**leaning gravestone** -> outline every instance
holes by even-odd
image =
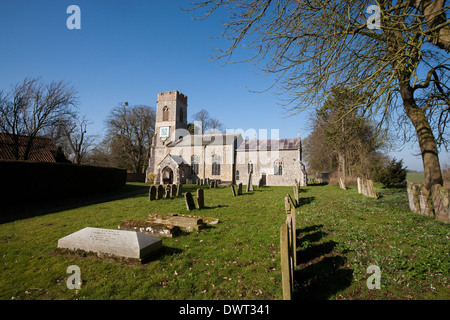
[[[367,196],[367,193],[366,180],[361,180],[361,193],[365,196]]]
[[[133,231],[116,230],[96,228],[87,227],[58,240],[58,248],[67,249],[71,251],[84,250],[82,251],[95,253],[100,257],[106,255],[137,259],[143,260],[156,251],[162,248],[162,240],[145,234]]]
[[[237,194],[240,195],[242,195],[242,183],[239,183],[238,186],[238,190]]]
[[[149,191],[149,200],[152,201],[150,200],[155,200],[156,198],[156,191],[157,193],[156,187],[155,185],[151,185]]]
[[[431,193],[433,202],[436,219],[445,222],[450,223],[450,201],[449,190],[438,184],[433,185]]]
[[[377,199],[378,197],[375,191],[373,181],[371,180],[366,180],[366,192],[367,192],[366,196]]]
[[[182,184],[177,184],[177,190],[176,194],[177,196],[181,196],[182,194]]]
[[[419,188],[419,196],[420,210],[422,215],[429,216],[434,216],[434,213],[433,208],[431,202],[431,197],[430,193],[427,189],[423,183],[420,183]]]
[[[339,185],[341,189],[346,190],[347,190],[344,182],[342,178],[340,176],[339,178]]]
[[[358,193],[360,194],[362,193],[361,186],[361,180],[358,176],[357,178],[357,183]]]
[[[297,184],[295,183],[293,186],[294,195],[295,201],[295,206],[298,207],[300,202],[299,201],[299,190],[298,190],[299,188]]]
[[[197,201],[198,209],[200,209],[204,208],[204,192],[202,188],[198,188],[200,189],[197,189]]]
[[[162,199],[163,197],[164,192],[164,188],[163,185],[158,185],[157,188],[157,195],[156,199]]]
[[[233,196],[236,197],[236,193],[235,188],[233,183],[231,186]]]
[[[190,192],[186,192],[185,195],[185,201],[187,210],[190,211],[195,209],[195,205],[193,197],[191,193]]]

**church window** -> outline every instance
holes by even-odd
[[[220,175],[221,166],[220,161],[221,163],[221,157],[219,156],[215,155],[213,156],[212,157],[212,175]]]
[[[163,121],[168,121],[169,119],[169,110],[167,106],[166,105],[163,109]]]
[[[277,160],[277,161],[274,162],[274,175],[282,175],[282,162]]]
[[[199,171],[199,157],[194,155],[192,156],[191,157],[191,175],[198,175]]]
[[[239,174],[239,170],[236,170],[236,180],[240,180]]]

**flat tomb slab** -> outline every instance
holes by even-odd
[[[201,218],[192,217],[184,216],[178,216],[158,214],[150,214],[146,220],[146,221],[156,223],[173,225],[177,226],[183,230],[188,231],[200,230],[206,226],[206,225]]]
[[[156,251],[162,248],[162,240],[158,238],[149,235],[134,231],[117,230],[87,227],[58,240],[58,247],[75,251],[81,250],[112,255],[121,257],[138,259],[143,260]]]
[[[126,220],[121,222],[117,229],[126,230],[139,232],[147,234],[151,236],[158,237],[168,237],[172,238],[180,234],[182,230],[177,226],[166,224],[156,223],[148,221],[130,220]]]

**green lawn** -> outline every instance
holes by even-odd
[[[424,173],[422,172],[409,172],[408,171],[406,180],[412,182],[424,182],[425,180]]]
[[[120,222],[127,219],[144,219],[151,213],[187,212],[183,197],[149,202],[146,193],[124,199],[95,204],[0,225],[0,256],[1,262],[0,285],[0,299],[266,299],[282,299],[279,245],[280,225],[285,221],[284,196],[293,189],[289,187],[265,187],[234,198],[229,187],[205,188],[205,209],[188,213],[208,217],[220,218],[220,223],[199,232],[185,233],[174,239],[162,239],[166,250],[153,260],[143,265],[101,261],[90,257],[62,256],[53,253],[58,239],[87,226],[116,229]],[[294,298],[343,299],[450,299],[448,242],[450,234],[450,226],[438,221],[411,213],[408,209],[405,189],[377,189],[382,198],[375,200],[359,195],[354,187],[344,191],[337,187],[325,186],[308,186],[300,192],[301,204],[297,214],[297,261]],[[80,290],[69,290],[66,285],[67,269],[71,265],[80,266],[82,284]],[[377,265],[381,270],[381,290],[368,290],[366,284],[369,275],[365,270],[371,265]],[[184,190],[195,192],[195,186],[184,186]]]

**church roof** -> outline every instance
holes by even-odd
[[[196,145],[198,146],[203,145],[201,146],[210,145],[224,145],[233,144],[235,140],[241,137],[240,133],[218,133],[214,134],[192,135],[189,135],[175,141],[169,143],[167,146],[170,147],[179,146],[177,147],[186,146]]]
[[[188,165],[184,160],[182,156],[177,155],[173,155],[167,154],[163,159],[158,165],[160,165],[168,158],[175,162],[178,166],[184,166]]]
[[[237,149],[237,151],[255,151],[262,150],[266,151],[275,150],[273,151],[280,150],[298,150],[299,146],[299,138],[289,138],[287,139],[265,139],[267,140],[251,139],[243,140]]]

